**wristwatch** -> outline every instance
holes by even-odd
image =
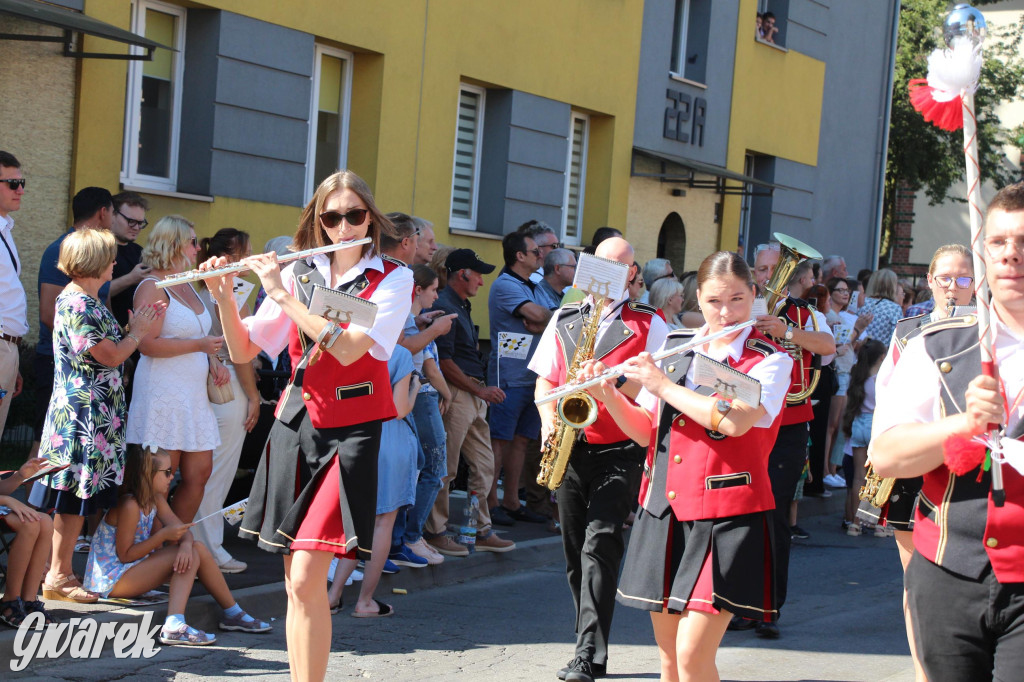
[[[787,341],[792,341],[793,337],[793,327],[788,325],[786,331],[783,338]]]
[[[715,403],[711,413],[710,425],[712,431],[718,432],[718,428],[721,422],[724,418],[731,410],[731,402],[724,399],[719,399]]]

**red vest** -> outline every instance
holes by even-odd
[[[792,383],[788,393],[800,392],[810,381],[812,365],[814,361],[814,354],[798,346],[793,346],[791,350],[787,349],[794,361],[792,372]],[[793,406],[787,402],[782,412],[782,425],[788,425],[812,421],[814,417],[809,398]],[[812,313],[809,307],[798,305],[790,299],[782,316],[793,326],[799,330],[803,330],[811,317]],[[801,370],[801,357],[803,361],[803,369]]]
[[[281,397],[275,417],[289,422],[304,407],[308,411],[312,425],[317,428],[337,428],[371,421],[392,419],[397,416],[390,381],[387,362],[375,359],[369,351],[349,366],[344,366],[328,353],[311,351],[315,359],[307,365],[302,361],[312,341],[292,325],[289,343],[289,352],[294,370],[291,381]],[[344,290],[368,300],[381,282],[400,265],[395,261],[383,259],[384,272],[369,268]],[[303,276],[307,280],[297,286],[296,297],[308,306],[313,283],[323,284],[318,271],[304,261],[297,261],[294,275],[298,283]]]
[[[978,579],[990,563],[999,583],[1024,582],[1024,479],[1012,466],[1002,466],[1006,504],[996,508],[991,499],[991,475],[974,470],[963,476],[955,476],[944,464],[924,475],[913,534],[915,549],[932,562],[958,575]],[[969,315],[935,322],[921,329],[927,351],[942,376],[941,398],[943,403],[943,414],[950,415],[961,411],[968,383],[981,373],[976,317]]]
[[[676,518],[682,521],[720,518],[774,509],[774,502],[768,472],[768,459],[782,420],[782,411],[768,428],[751,428],[742,436],[728,437],[705,428],[681,414],[667,403],[661,403],[645,464],[639,499],[644,509],[651,509],[653,495],[664,495]],[[742,354],[737,361],[727,360],[730,366],[745,373],[774,352],[786,352],[754,329],[746,340]],[[687,369],[693,356],[692,352],[665,367],[666,373],[680,385],[684,382]],[[666,490],[654,490],[655,467],[668,467],[664,475]],[[669,339],[683,338],[689,340],[691,330],[670,333]]]
[[[647,350],[647,339],[652,315],[656,314],[656,309],[643,303],[627,302],[621,306],[619,317],[611,322],[599,335],[594,350],[594,358],[609,366],[618,364]],[[564,383],[566,369],[571,363],[583,322],[579,306],[574,305],[561,308],[559,312],[557,340],[564,361],[558,383]],[[584,435],[589,444],[607,444],[630,440],[609,414],[603,403],[598,402],[598,418],[592,425],[584,429]]]

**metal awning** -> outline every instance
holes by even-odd
[[[665,182],[683,183],[692,188],[711,189],[722,195],[770,195],[778,185],[749,176],[718,166],[638,147],[633,147],[634,154],[660,162],[663,171],[659,173],[644,173],[636,170],[635,163],[631,163],[631,175],[637,177],[646,177],[657,178]],[[667,163],[689,169],[690,173],[680,174],[670,173],[667,168]],[[697,179],[697,174],[714,176],[714,179]],[[729,180],[740,183],[739,186],[727,184]],[[750,186],[764,189],[758,192]]]
[[[0,15],[7,15],[33,22],[63,29],[63,36],[55,36],[0,33],[0,40],[14,40],[63,43],[65,56],[72,57],[152,61],[155,48],[173,49],[136,34],[78,12],[34,0],[0,0]],[[89,35],[147,49],[142,55],[128,54],[82,52],[73,50],[73,33]]]

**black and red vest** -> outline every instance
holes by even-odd
[[[369,351],[348,366],[344,366],[327,352],[318,352],[314,341],[300,332],[295,324],[291,326],[289,344],[289,354],[294,368],[291,381],[282,394],[275,416],[284,423],[291,423],[304,409],[308,411],[312,425],[317,428],[338,428],[371,421],[392,419],[397,416],[390,381],[387,362],[374,358]],[[339,289],[368,300],[380,284],[389,274],[402,265],[396,261],[382,257],[384,272],[370,268]],[[296,298],[308,307],[314,284],[325,285],[322,276],[316,268],[305,260],[295,262],[293,272]]]
[[[821,357],[794,345],[791,350],[787,349],[793,359],[792,380],[788,394],[801,391],[809,384],[813,369],[820,369]],[[813,313],[811,307],[804,301],[790,297],[786,302],[784,309],[780,315],[789,325],[799,330],[804,330]],[[808,422],[814,418],[813,409],[809,397],[800,403],[794,404],[787,402],[782,412],[782,425],[787,425]],[[801,370],[801,358],[804,366]]]
[[[900,319],[897,323],[894,331],[892,352],[894,365],[898,361],[901,354],[909,341],[917,336],[923,327],[931,322],[931,312],[915,316]]]
[[[987,472],[973,471],[963,476],[954,475],[943,464],[925,475],[917,509],[913,536],[915,549],[932,562],[956,574],[973,579],[979,579],[989,562],[999,583],[1024,582],[1024,478],[1011,466],[1002,466],[1006,505],[996,508],[991,499],[991,475]],[[965,395],[969,382],[982,373],[976,316],[967,315],[938,321],[921,328],[925,347],[939,374],[943,416],[962,412],[965,407]]]
[[[774,503],[768,471],[768,459],[782,421],[782,410],[769,428],[750,428],[743,436],[729,437],[701,426],[666,402],[661,402],[654,422],[652,438],[645,463],[639,498],[640,504],[651,514],[662,518],[669,507],[680,521],[720,518],[774,509]],[[745,373],[774,353],[786,351],[753,329],[745,342],[739,360],[726,359],[730,367]],[[676,384],[683,385],[694,355],[692,351],[665,361],[664,371]],[[697,330],[683,329],[669,334],[664,348],[671,348],[691,340]],[[664,481],[663,490],[657,483]]]
[[[656,314],[656,309],[643,303],[627,302],[621,306],[619,316],[599,333],[594,349],[594,358],[609,366],[618,364],[647,350],[647,341],[652,315]],[[564,383],[566,369],[571,365],[579,337],[586,321],[583,310],[587,303],[574,303],[559,308],[556,329],[559,350],[562,354],[562,374],[559,378],[558,384]],[[608,413],[603,403],[598,402],[598,417],[594,423],[584,429],[584,436],[590,444],[607,444],[630,440]],[[589,315],[589,306],[585,309]]]

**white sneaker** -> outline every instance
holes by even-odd
[[[843,489],[847,487],[845,479],[837,474],[828,474],[823,477],[823,483],[827,486],[832,488]]]
[[[346,581],[345,585],[347,586],[351,585],[355,582],[359,582],[363,580],[364,577],[363,572],[358,569],[353,569],[352,573]]]

